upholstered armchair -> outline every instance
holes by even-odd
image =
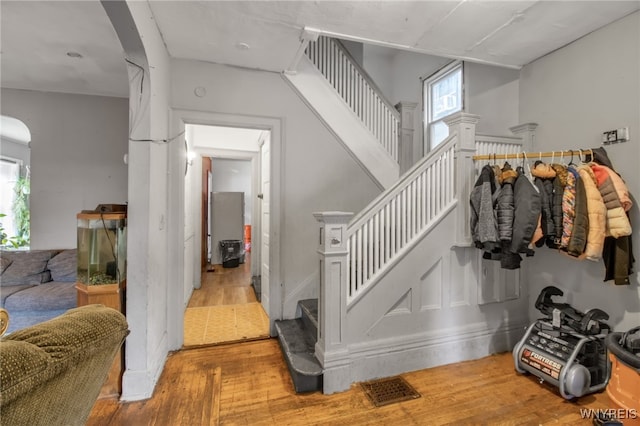
[[[98,396],[115,356],[129,331],[125,317],[116,310],[99,305],[89,305],[70,310],[56,318],[12,333],[0,339],[0,423],[8,425],[84,425]],[[0,324],[7,319],[0,313]]]

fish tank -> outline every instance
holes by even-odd
[[[97,285],[122,284],[126,279],[126,240],[127,236],[126,213],[88,213],[84,212],[77,215],[77,282],[87,285]]]

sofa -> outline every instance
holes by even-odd
[[[88,305],[73,309],[54,319],[8,334],[0,339],[0,421],[2,425],[22,426],[55,425],[84,425],[88,418],[115,357],[129,331],[125,317],[117,310],[100,305]]]
[[[11,319],[9,326],[8,333],[51,319],[77,306],[77,292],[75,288],[77,269],[77,249],[72,249],[60,250],[0,251],[0,306],[8,311]]]

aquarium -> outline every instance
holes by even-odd
[[[77,282],[87,285],[102,285],[123,283],[126,279],[126,213],[80,213],[76,216],[78,220],[77,231],[77,250],[78,254],[77,265]]]

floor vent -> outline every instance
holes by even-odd
[[[400,376],[395,377],[386,378],[362,383],[362,386],[369,400],[377,407],[383,406],[394,403],[419,398],[421,395]]]

